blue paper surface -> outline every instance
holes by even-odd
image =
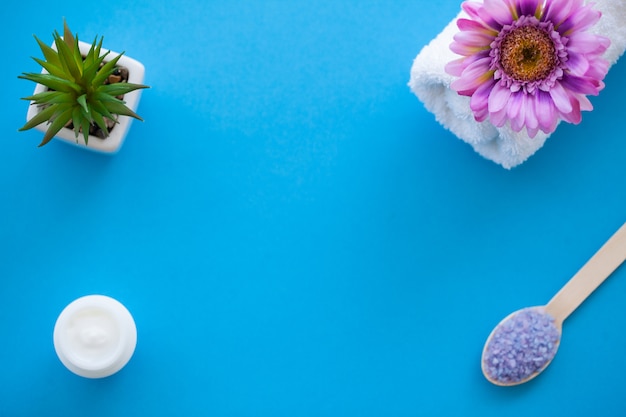
[[[626,219],[626,143],[623,132],[624,60],[611,69],[602,92],[579,126],[562,124],[541,150],[518,168],[508,171],[474,153],[471,148],[440,127],[407,87],[412,59],[459,11],[459,1],[377,1],[134,1],[118,4],[71,0],[61,3],[13,2],[3,7],[5,41],[3,45],[0,180],[2,211],[0,218],[0,416],[509,416],[625,416],[624,377],[626,370],[626,270],[620,269],[566,321],[560,351],[546,372],[522,387],[492,387],[480,373],[480,355],[486,336],[504,315],[523,307],[546,303]],[[48,42],[53,30],[61,30],[64,16],[82,41],[103,34],[106,46],[144,62],[147,84],[138,111],[146,122],[136,122],[117,156],[98,155],[55,141],[39,149],[40,131],[19,132],[29,103],[18,99],[32,93],[34,85],[16,76],[39,68],[29,57],[41,55],[32,34]],[[88,380],[70,373],[55,356],[51,335],[58,313],[75,298],[96,292],[119,299],[132,313],[139,329],[136,354],[121,372],[103,380]]]

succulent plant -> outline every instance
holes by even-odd
[[[144,85],[125,82],[108,83],[109,77],[117,71],[117,63],[123,53],[107,61],[108,52],[101,55],[103,37],[94,39],[87,54],[83,56],[79,49],[78,36],[73,36],[65,20],[63,38],[56,30],[53,35],[54,42],[53,47],[47,45],[35,36],[46,61],[32,57],[45,71],[41,73],[24,73],[17,78],[29,80],[45,86],[47,90],[24,98],[43,109],[27,122],[19,131],[28,130],[44,122],[50,124],[39,146],[44,146],[63,128],[72,125],[77,141],[81,132],[88,143],[90,127],[96,126],[103,132],[105,137],[109,135],[106,119],[117,122],[117,116],[127,116],[142,120],[136,113],[127,107],[122,99],[123,95],[132,91],[149,87]]]

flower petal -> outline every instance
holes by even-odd
[[[494,113],[490,113],[490,121],[493,125],[497,127],[503,127],[508,119],[506,108],[502,110]]]
[[[491,35],[476,31],[461,31],[454,35],[453,39],[456,43],[468,48],[472,49],[476,48],[481,49],[487,49],[494,39]]]
[[[595,59],[590,66],[585,76],[593,78],[600,80],[603,80],[607,74],[609,69],[610,63],[603,59]]]
[[[478,10],[483,7],[482,3],[477,2],[473,1],[466,1],[461,4],[461,8],[474,20],[481,20],[479,14],[478,15]]]
[[[472,19],[480,22],[487,27],[488,27],[497,32],[499,32],[502,27],[496,20],[487,13],[484,12],[484,4],[470,1],[466,1],[462,3],[462,8]]]
[[[472,96],[470,100],[470,107],[474,114],[475,119],[478,121],[484,121],[487,117],[489,113],[488,110],[488,101],[489,95],[495,82],[496,81],[491,80],[491,81],[486,82],[477,89]]]
[[[536,114],[536,110],[534,102],[537,98],[533,95],[526,95],[526,102],[524,107],[525,109],[525,116],[524,125],[536,134],[539,123],[538,120],[538,115]]]
[[[511,10],[507,6],[502,0],[484,0],[484,8],[479,12],[482,18],[485,20],[485,15],[487,14],[498,23],[503,26],[510,24],[515,20]]]
[[[578,94],[591,95],[598,95],[600,90],[604,87],[604,83],[601,81],[594,78],[586,77],[580,77],[567,75],[560,81],[564,88],[568,90]]]
[[[511,95],[512,94],[510,88],[504,87],[500,83],[496,83],[490,93],[488,102],[489,112],[497,112],[501,110],[506,106]]]
[[[599,11],[593,10],[591,4],[588,4],[583,7],[574,10],[556,29],[564,36],[568,36],[576,31],[582,31],[587,29],[599,21],[601,14]]]
[[[544,1],[538,0],[517,0],[517,13],[521,16],[537,16],[540,12]]]
[[[550,89],[549,93],[556,107],[562,114],[566,114],[572,112],[572,106],[570,102],[570,98],[567,92],[561,84],[560,82],[556,82],[552,88]]]
[[[577,32],[573,33],[568,37],[569,41],[567,45],[567,49],[569,52],[573,52],[585,54],[592,53],[599,54],[603,53],[609,45],[604,41],[608,38],[601,37],[584,31],[582,32]]]
[[[566,114],[562,114],[563,119],[570,123],[574,124],[578,124],[581,122],[582,118],[580,102],[577,98],[572,96],[570,102],[572,110]]]
[[[538,127],[531,128],[527,126],[526,125],[527,131],[527,133],[530,138],[534,138],[537,134],[539,130]]]
[[[465,69],[465,65],[464,63],[466,59],[465,57],[448,62],[445,66],[444,69],[446,73],[455,76],[460,77],[462,74],[464,67]]]
[[[575,0],[547,0],[544,12],[542,21],[546,21],[551,22],[557,27],[567,18],[574,7]]]
[[[511,118],[511,128],[517,132],[521,131],[525,124],[525,120],[527,111],[528,99],[528,94],[521,92],[519,96],[520,103],[518,111],[515,117]]]
[[[593,110],[593,106],[592,104],[586,96],[582,95],[578,95],[577,97],[580,104],[580,106],[581,110],[585,111],[589,111]]]
[[[507,116],[511,119],[516,118],[519,113],[522,103],[522,97],[525,93],[521,90],[514,93],[510,96],[510,100],[508,104],[507,111]]]
[[[462,18],[457,19],[457,27],[462,31],[473,31],[488,34],[493,36],[493,37],[497,36],[498,32],[497,31],[482,24],[481,22],[473,20]]]
[[[451,87],[462,95],[470,95],[481,85],[492,77],[492,71],[489,71],[490,58],[483,58],[472,63],[465,68],[460,78],[452,83]]]
[[[568,72],[574,75],[578,76],[582,76],[589,70],[590,64],[585,55],[577,53],[570,53],[568,58],[567,65]]]
[[[535,107],[535,113],[537,116],[539,128],[545,133],[551,133],[555,130],[558,119],[558,114],[556,111],[549,93],[541,91],[537,91],[535,97],[534,103]]]

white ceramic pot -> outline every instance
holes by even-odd
[[[94,151],[113,154],[119,150],[127,134],[132,122],[133,118],[126,116],[119,116],[117,124],[111,129],[107,138],[103,139],[89,134],[87,145],[81,132],[77,138],[74,131],[68,128],[62,128],[55,136],[56,139],[60,139],[65,142]],[[118,62],[118,65],[128,68],[129,74],[128,83],[143,84],[145,73],[145,67],[138,61],[129,57],[124,54]],[[140,100],[142,89],[130,92],[124,95],[124,101],[127,107],[136,112]],[[30,104],[27,115],[27,120],[31,120],[40,110],[39,106]],[[79,47],[82,54],[86,55],[91,47],[91,44],[79,41]],[[48,123],[44,122],[34,128],[43,132],[47,131]],[[37,83],[34,93],[35,94],[45,91],[46,87]],[[121,54],[111,51],[107,58],[114,58]],[[102,49],[101,54],[105,54],[108,50]]]

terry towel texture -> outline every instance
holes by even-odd
[[[436,120],[458,137],[471,145],[480,155],[497,163],[508,169],[520,164],[542,147],[549,135],[539,131],[535,138],[530,138],[525,131],[515,132],[507,125],[500,128],[494,126],[488,121],[476,122],[469,106],[469,97],[461,96],[449,86],[455,78],[445,72],[444,68],[447,63],[460,57],[449,49],[455,35],[459,30],[456,24],[458,18],[468,16],[462,12],[450,22],[442,32],[420,51],[413,63],[409,85],[411,89],[424,104],[427,109],[435,115]],[[613,66],[626,49],[626,0],[594,0],[594,9],[602,12],[601,20],[589,31],[610,38],[611,44],[604,56]]]

